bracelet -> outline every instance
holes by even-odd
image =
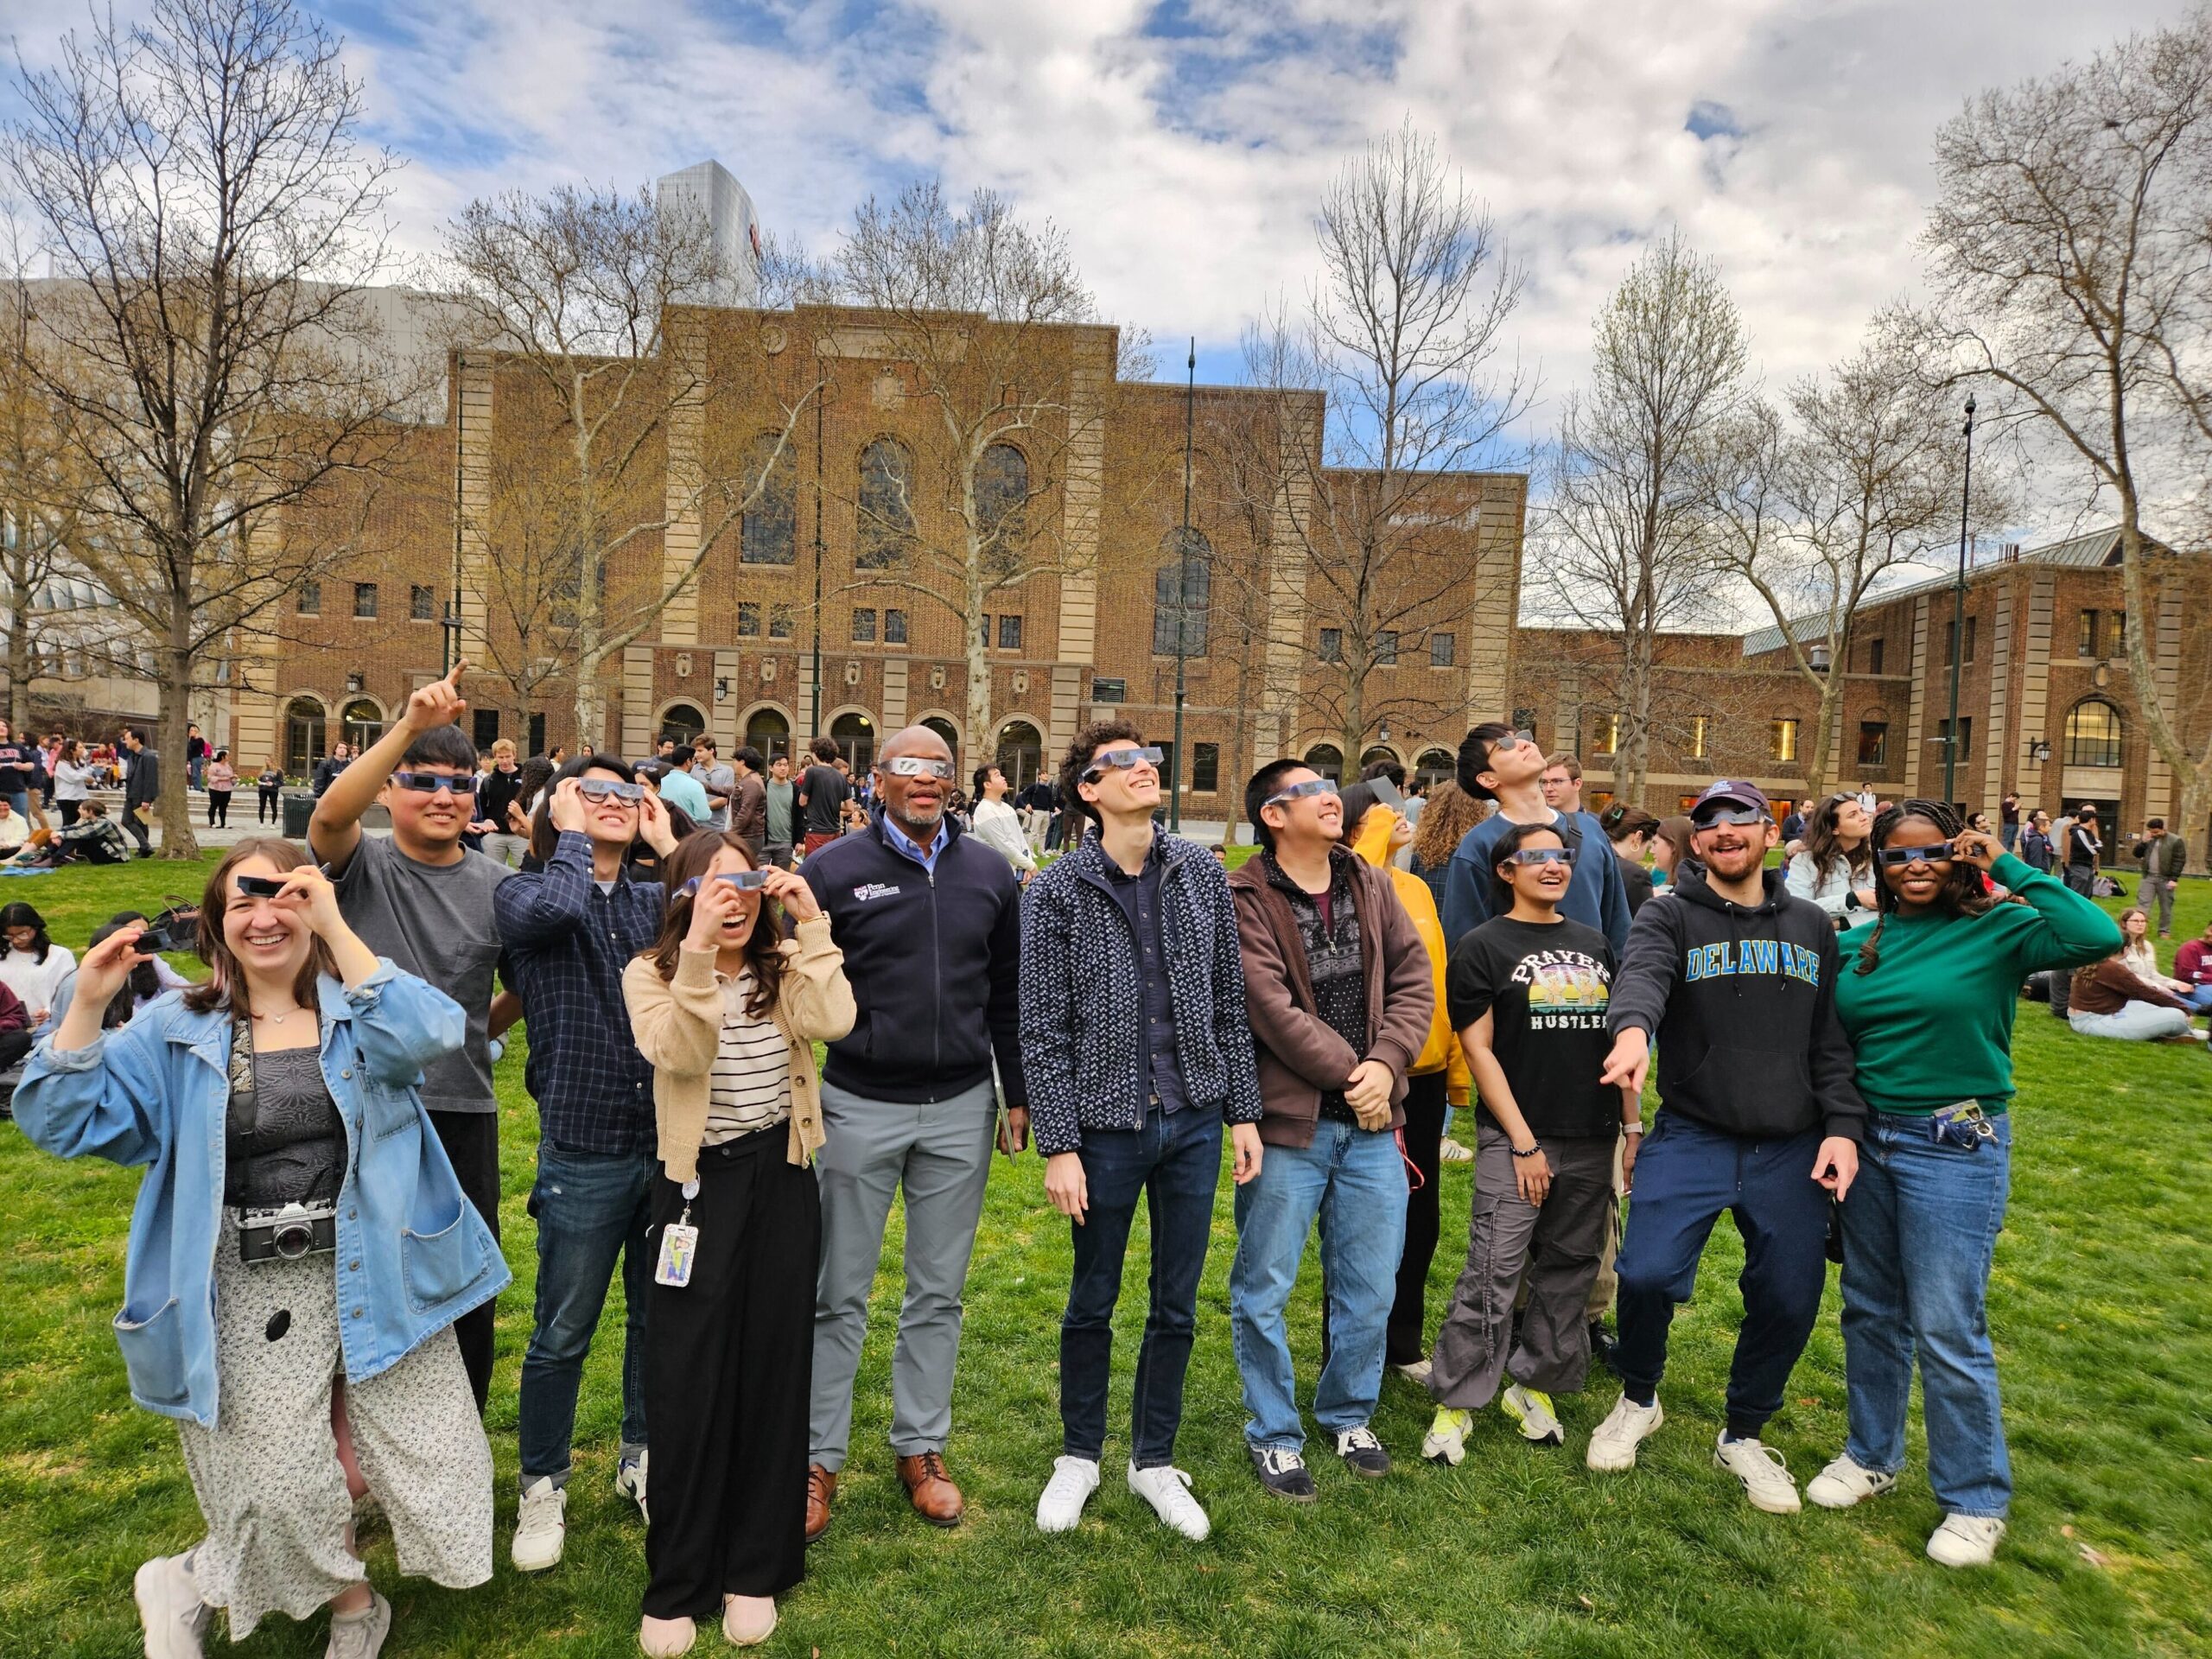
[[[1630,1134],[1642,1135],[1644,1131],[1644,1128],[1639,1121],[1636,1122],[1625,1122],[1621,1126],[1623,1134]]]
[[[1525,1151],[1509,1147],[1512,1156],[1518,1160],[1538,1156],[1542,1150],[1540,1143]]]

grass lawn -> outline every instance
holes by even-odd
[[[2016,1046],[2021,1086],[2013,1198],[1991,1296],[2018,1491],[2012,1535],[1994,1572],[1948,1575],[1920,1556],[1936,1514],[1916,1459],[1897,1494],[1857,1512],[1760,1516],[1709,1464],[1738,1302],[1735,1233],[1724,1223],[1674,1334],[1666,1427],[1632,1475],[1597,1478],[1581,1465],[1582,1445],[1615,1396],[1604,1379],[1562,1404],[1568,1447],[1531,1450],[1491,1413],[1457,1471],[1419,1463],[1427,1399],[1392,1376],[1376,1425],[1400,1465],[1388,1481],[1357,1484],[1315,1445],[1320,1503],[1296,1508],[1266,1498],[1248,1471],[1226,1317],[1233,1236],[1224,1181],[1179,1452],[1217,1527],[1203,1547],[1173,1540],[1112,1472],[1077,1532],[1048,1541],[1033,1530],[1033,1501],[1058,1446],[1055,1363],[1070,1246],[1032,1157],[995,1170],[973,1270],[951,1465],[971,1503],[966,1525],[938,1533],[910,1516],[885,1444],[894,1294],[879,1296],[860,1379],[854,1446],[835,1519],[767,1651],[778,1655],[1733,1656],[2171,1654],[2212,1652],[2212,1068],[2198,1051],[2088,1040],[2024,1005]],[[140,1652],[130,1577],[142,1558],[188,1546],[199,1521],[170,1425],[131,1406],[107,1321],[118,1304],[134,1173],[48,1158],[0,1126],[0,1211],[10,1218],[0,1307],[0,1655],[130,1656]],[[372,1571],[397,1604],[392,1655],[633,1654],[643,1530],[613,1491],[620,1313],[611,1305],[582,1393],[566,1562],[528,1581],[505,1563],[514,1503],[516,1384],[530,1311],[533,1114],[514,1052],[500,1065],[507,1245],[518,1281],[505,1299],[489,1429],[500,1473],[498,1576],[466,1594],[397,1579],[388,1536],[370,1533]],[[73,948],[111,911],[200,883],[205,873],[141,863],[0,885],[0,899],[34,901]],[[1842,1352],[1834,1294],[1770,1435],[1802,1482],[1843,1442]],[[1126,1458],[1128,1379],[1144,1310],[1141,1267],[1121,1313],[1110,1462]],[[1463,1166],[1445,1173],[1446,1237],[1430,1284],[1433,1320],[1458,1269],[1470,1178]],[[238,1654],[320,1655],[322,1629],[273,1618]],[[1319,1346],[1311,1262],[1293,1325],[1307,1389]],[[2187,883],[2180,911],[2189,932],[2212,919],[2212,883]],[[900,1245],[895,1214],[884,1268],[895,1275]]]

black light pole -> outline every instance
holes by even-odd
[[[1965,461],[1962,484],[1961,532],[1950,642],[1949,714],[1945,741],[1944,798],[1947,803],[1957,803],[1955,779],[1960,731],[1959,703],[1964,639],[1963,609],[1967,584],[1967,522],[1970,498],[1972,448],[1975,410],[1975,400],[1970,392],[1964,407]]]
[[[823,597],[823,423],[824,381],[818,373],[815,391],[817,440],[816,474],[816,509],[813,542],[814,588],[812,639],[812,683],[810,727],[811,737],[821,737],[822,628],[821,621]]]
[[[1195,370],[1195,337],[1192,337],[1186,365],[1186,410],[1185,472],[1177,582],[1176,675],[1173,734],[1171,761],[1169,830],[1179,832],[1181,786],[1184,759],[1187,653],[1185,626],[1189,594]]]

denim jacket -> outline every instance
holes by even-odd
[[[221,1247],[231,1019],[224,1011],[191,1012],[174,992],[81,1050],[55,1052],[49,1037],[32,1053],[13,1103],[18,1125],[33,1143],[61,1157],[99,1156],[124,1166],[147,1166],[129,1232],[124,1306],[112,1322],[136,1402],[156,1413],[213,1425],[218,1412],[213,1251]],[[386,962],[354,989],[327,976],[320,981],[321,1070],[344,1123],[349,1149],[338,1206],[334,1269],[346,1377],[356,1382],[378,1374],[509,1283],[511,1275],[487,1227],[465,1198],[416,1091],[424,1065],[461,1046],[466,1025],[461,1007],[445,995]]]

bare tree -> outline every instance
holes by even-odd
[[[2206,474],[2212,470],[2212,10],[2199,6],[2184,22],[2126,40],[2085,62],[2011,89],[1980,92],[1937,137],[1938,200],[1923,236],[1931,301],[1901,317],[1936,376],[1997,387],[2001,414],[2021,420],[2056,466],[2069,471],[2103,508],[2118,512],[2126,611],[2139,622],[2126,631],[2126,663],[2135,703],[2153,746],[2181,784],[2177,827],[2185,836],[2204,822],[2212,789],[2212,687],[2185,675],[2162,687],[2152,657],[2163,589],[2181,575],[2169,543],[2207,531]]]
[[[444,242],[455,308],[493,368],[505,407],[482,474],[482,508],[464,508],[464,533],[483,550],[493,621],[476,645],[522,698],[551,680],[571,682],[580,741],[596,745],[605,734],[607,668],[690,588],[721,538],[737,526],[791,454],[792,429],[815,391],[774,403],[765,365],[770,320],[757,313],[736,314],[734,346],[705,310],[726,274],[704,219],[688,206],[639,192],[563,186],[540,198],[515,194],[472,202],[448,228]],[[663,560],[664,539],[681,525],[695,540],[686,553]],[[776,279],[804,280],[803,263],[779,251]],[[751,438],[764,423],[775,441],[756,450]],[[753,418],[722,418],[731,405]]]
[[[1739,318],[1714,263],[1694,254],[1677,232],[1646,250],[1595,320],[1592,387],[1567,398],[1544,471],[1547,499],[1537,518],[1535,539],[1544,561],[1544,601],[1557,613],[1616,639],[1618,657],[1605,677],[1619,723],[1615,741],[1617,794],[1640,800],[1648,772],[1657,639],[1712,616],[1716,607],[1708,492],[1710,451],[1745,397],[1747,348]]]
[[[386,267],[382,209],[396,162],[356,144],[361,89],[343,70],[337,41],[285,0],[155,0],[147,22],[128,27],[99,13],[85,35],[67,35],[53,69],[18,68],[22,111],[4,134],[4,163],[58,270],[33,297],[27,343],[33,381],[61,419],[69,450],[93,485],[79,504],[76,556],[143,635],[157,666],[159,747],[171,756],[160,804],[166,855],[194,856],[182,760],[190,699],[266,637],[279,598],[301,578],[359,550],[360,513],[343,527],[324,512],[309,532],[291,511],[343,478],[362,486],[390,461],[397,434],[391,419],[413,391],[387,360],[356,289]]]
[[[1787,415],[1762,401],[1747,408],[1713,448],[1710,466],[1714,547],[1721,565],[1759,597],[1781,630],[1786,658],[1819,700],[1806,763],[1810,793],[1823,791],[1842,704],[1854,617],[1882,582],[1956,536],[1961,455],[1949,399],[1929,388],[1910,356],[1891,335],[1879,334],[1823,379],[1808,378],[1789,388]],[[1985,465],[1976,491],[1982,521],[2001,512],[1995,467]]]

